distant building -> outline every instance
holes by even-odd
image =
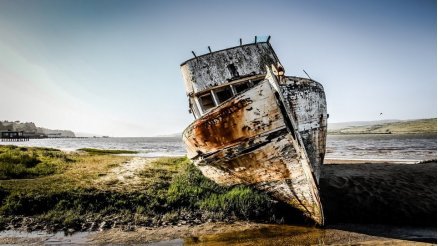
[[[0,137],[1,135],[1,141],[28,141],[29,139],[28,137],[24,136],[24,132],[22,131],[2,131]]]
[[[14,138],[18,138],[23,137],[23,131],[5,131],[1,132],[1,137],[4,138],[10,138],[8,139]]]

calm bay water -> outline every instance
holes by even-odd
[[[436,159],[437,139],[435,134],[426,134],[404,135],[387,134],[383,135],[329,135],[327,141],[327,151],[326,158],[333,159],[390,159],[413,160],[421,160]],[[141,138],[89,138],[55,139],[32,139],[26,142],[0,142],[0,144],[12,144],[22,146],[27,146],[50,147],[71,151],[83,148],[116,149],[133,150],[139,151],[138,156],[150,157],[165,156],[182,156],[186,153],[182,142],[180,138],[159,137],[145,137]]]
[[[329,135],[327,140],[326,159],[370,159],[411,160],[428,160],[437,158],[437,138],[436,134],[406,134],[402,135],[390,134],[377,134],[375,135],[367,134],[361,135]]]
[[[37,139],[31,139],[26,142],[0,142],[0,144],[10,144],[22,146],[48,147],[71,151],[83,148],[112,149],[133,150],[140,152],[136,156],[152,157],[163,156],[182,156],[186,154],[181,138],[161,137],[141,137],[139,138],[81,138]]]

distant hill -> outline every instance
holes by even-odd
[[[61,137],[75,137],[75,133],[69,130],[55,130],[39,127],[38,127],[32,122],[9,121],[0,121],[0,132],[5,131],[22,131],[29,134],[36,134],[53,135],[57,135]]]
[[[375,133],[377,134],[386,133],[390,132],[396,134],[423,133],[437,133],[437,118],[432,118],[430,119],[404,120],[398,120],[394,119],[374,121],[358,121],[335,123],[328,123],[328,134],[371,134]],[[181,137],[183,133],[172,133],[174,134],[158,135],[154,137]]]
[[[61,137],[75,137],[75,133],[73,131],[67,130],[55,130],[39,127],[37,127],[37,132],[39,132],[47,135],[54,134],[60,134]]]
[[[390,120],[386,120],[370,121],[355,121],[347,122],[333,123],[329,123],[328,126],[328,131],[332,131],[342,129],[353,127],[361,126],[376,125],[388,123],[399,122],[402,120],[390,119]]]
[[[354,122],[338,123],[333,127],[334,124],[329,124],[328,129],[328,134],[381,134],[385,133],[400,134],[427,133],[437,133],[437,121],[436,117],[431,119],[405,120],[402,121],[392,120],[384,122],[385,121],[358,122],[360,123]]]

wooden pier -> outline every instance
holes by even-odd
[[[25,141],[29,141],[29,137],[22,137],[18,138],[1,138],[1,141],[4,142],[18,142]]]

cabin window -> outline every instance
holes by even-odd
[[[253,80],[252,82],[254,86],[258,84],[262,81],[264,80],[262,79],[258,80]]]
[[[244,91],[249,88],[249,84],[250,83],[246,82],[244,83],[233,85],[236,91],[236,93],[240,93],[240,92]]]
[[[212,96],[210,92],[208,93],[203,95],[199,97],[200,101],[199,99],[201,105],[204,112],[216,106],[215,105],[215,104]]]
[[[229,72],[233,78],[235,77],[239,77],[239,73],[238,73],[237,69],[234,64],[229,64],[227,67],[229,71]]]
[[[226,86],[226,87],[221,88],[215,91],[215,93],[220,104],[221,103],[225,101],[232,97],[233,95],[232,91],[230,87]]]

